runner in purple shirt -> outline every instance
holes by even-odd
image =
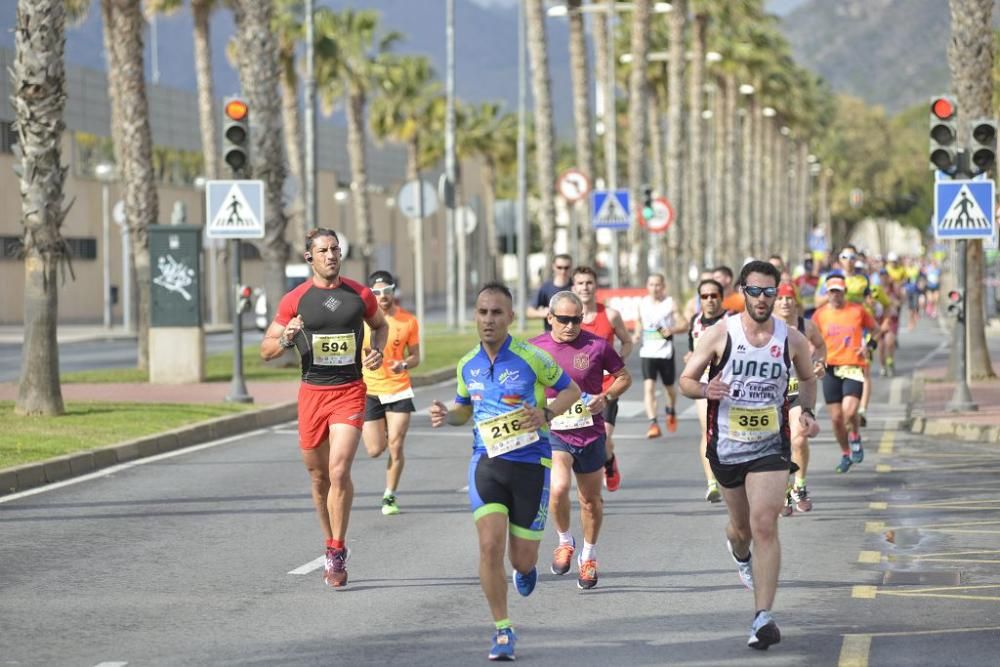
[[[559,536],[559,545],[554,552],[551,572],[562,575],[570,571],[576,544],[570,529],[570,508],[569,493],[572,473],[576,474],[578,494],[585,543],[578,558],[578,588],[591,589],[597,584],[596,544],[603,517],[602,487],[606,437],[602,415],[608,398],[619,398],[631,386],[631,378],[620,356],[605,340],[582,330],[583,304],[575,293],[563,291],[552,296],[547,317],[552,329],[529,341],[550,353],[561,367],[582,389],[581,399],[568,410],[551,420],[549,437],[552,449],[552,463],[549,512]],[[605,370],[615,379],[606,392],[602,392],[602,381]]]

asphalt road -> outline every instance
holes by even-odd
[[[379,510],[385,463],[359,455],[354,467],[356,495],[350,533],[349,587],[335,592],[322,584],[322,542],[291,424],[133,464],[61,485],[0,500],[0,665],[302,665],[337,664],[464,665],[485,663],[493,625],[478,585],[476,537],[463,488],[470,447],[469,428],[430,429],[425,410],[432,398],[449,399],[454,387],[447,384],[417,390],[418,412],[408,442],[398,517],[383,517]],[[656,441],[646,440],[638,386],[624,398],[617,440],[623,478],[622,490],[606,496],[606,521],[599,544],[600,584],[593,591],[578,591],[574,578],[550,575],[547,565],[557,539],[550,527],[541,548],[539,586],[528,599],[511,592],[511,616],[519,633],[518,659],[536,664],[632,665],[909,665],[996,664],[998,565],[998,520],[971,533],[959,527],[982,516],[968,510],[996,508],[995,478],[1000,456],[986,447],[929,441],[894,428],[905,409],[906,379],[878,381],[865,435],[869,457],[845,476],[832,473],[839,456],[826,425],[814,444],[809,482],[816,510],[781,520],[784,560],[775,614],[784,640],[765,654],[748,650],[745,642],[754,607],[724,547],[725,508],[707,504],[696,449],[698,421],[684,398],[679,430]],[[940,336],[929,328],[905,337],[897,360],[905,374],[940,347]],[[958,564],[947,559],[982,558],[975,564]]]
[[[101,369],[134,368],[137,364],[137,344],[135,339],[116,339],[61,343],[59,349],[60,372],[67,372]],[[0,382],[15,382],[19,380],[22,366],[22,344],[0,344]],[[209,355],[233,350],[232,332],[205,334],[206,354]],[[243,333],[244,345],[258,345],[263,334],[255,329],[245,329]]]

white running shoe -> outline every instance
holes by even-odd
[[[727,548],[734,561],[737,563],[739,576],[744,586],[749,590],[753,590],[752,555],[748,553],[748,556],[745,562],[740,560],[736,557],[731,544],[727,539]]]

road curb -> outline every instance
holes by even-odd
[[[119,464],[184,448],[295,420],[297,416],[297,402],[292,401],[234,415],[229,415],[160,433],[85,452],[80,452],[6,469],[0,471],[0,496],[27,490],[90,473]]]
[[[181,449],[283,423],[297,419],[297,400],[233,415],[229,415],[93,450],[71,454],[0,470],[0,497],[87,474],[122,463]],[[454,368],[445,368],[434,372],[410,377],[413,387],[423,387],[446,381],[456,376]]]
[[[944,437],[973,442],[1000,443],[1000,425],[970,424],[948,418],[929,418],[924,414],[923,405],[925,378],[919,373],[914,376],[911,388],[911,415],[909,429],[911,433],[934,437]]]

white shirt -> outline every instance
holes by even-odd
[[[640,323],[642,327],[642,343],[639,354],[640,358],[653,358],[668,359],[673,357],[673,341],[663,337],[660,333],[660,329],[672,329],[675,325],[675,306],[672,297],[667,297],[660,302],[648,295],[641,299],[639,306]]]

